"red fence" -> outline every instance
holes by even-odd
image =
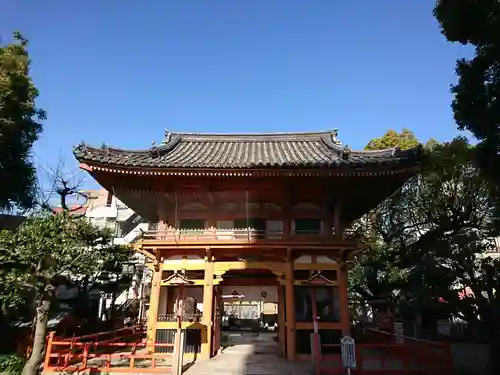
[[[144,339],[144,331],[142,327],[133,327],[95,334],[62,339],[55,337],[53,332],[48,337],[43,372],[82,372],[91,371],[125,373],[172,373],[173,365],[173,353],[157,353],[164,347],[174,347],[174,344],[146,343]]]
[[[400,336],[403,342],[390,342],[362,343],[356,345],[356,360],[357,368],[352,370],[352,374],[378,374],[382,375],[397,374],[451,374],[453,369],[452,357],[450,343],[445,343],[435,342]],[[318,374],[346,374],[342,366],[342,360],[340,354],[335,355],[321,355],[321,365],[318,370]],[[322,344],[322,349],[326,348],[335,349],[340,353],[340,348],[340,344]],[[390,336],[394,339],[396,336],[379,331],[380,334]]]

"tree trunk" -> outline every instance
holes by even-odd
[[[43,361],[43,356],[47,332],[47,326],[49,314],[50,300],[45,300],[44,298],[36,309],[35,330],[31,354],[24,367],[21,375],[38,375],[40,365]]]

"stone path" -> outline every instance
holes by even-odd
[[[258,337],[253,334],[247,334],[229,337],[228,347],[219,355],[209,360],[198,361],[192,366],[184,372],[184,375],[310,375],[309,363],[289,363],[283,358],[278,355],[278,346],[273,338],[276,334],[261,333]]]

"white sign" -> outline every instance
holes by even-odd
[[[394,333],[396,337],[395,339],[396,343],[401,344],[405,343],[404,342],[404,332],[403,323],[401,322],[395,322],[394,321],[393,326]]]
[[[355,343],[354,339],[348,336],[343,336],[340,342],[341,344],[341,349],[342,363],[343,367],[348,370],[356,368],[356,356]]]

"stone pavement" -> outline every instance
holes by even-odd
[[[277,335],[273,333],[262,333],[257,336],[251,333],[240,335],[230,335],[228,342],[229,346],[219,355],[209,360],[198,361],[185,371],[183,375],[310,375],[309,363],[289,363],[283,358],[278,355],[278,346],[272,337]]]

